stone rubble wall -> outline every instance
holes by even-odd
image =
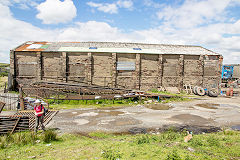
[[[13,81],[13,86],[19,84],[29,84],[35,81],[43,80],[46,81],[53,81],[77,83],[81,82],[103,86],[143,90],[147,90],[157,88],[161,86],[168,87],[177,87],[181,89],[188,84],[211,88],[214,87],[218,87],[221,82],[222,57],[214,55],[210,56],[198,55],[189,55],[141,54],[113,53],[88,53],[54,52],[23,52],[11,51],[10,56],[10,71],[15,81]],[[128,70],[117,71],[117,61],[132,62],[135,64],[135,70]]]

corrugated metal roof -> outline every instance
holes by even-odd
[[[27,42],[14,50],[16,51],[32,51],[53,52],[64,52],[62,51],[69,52],[99,52],[130,53],[134,53],[155,54],[176,54],[197,55],[221,55],[219,54],[207,49],[200,46],[182,45],[177,45],[155,44],[133,43],[129,43],[107,42]]]

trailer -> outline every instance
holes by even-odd
[[[222,82],[225,83],[229,82],[230,81],[235,81],[240,79],[240,64],[226,64],[228,65],[223,65],[222,72]]]

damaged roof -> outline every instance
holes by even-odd
[[[25,43],[14,49],[14,51],[30,51],[53,52],[91,52],[98,53],[96,52],[107,53],[105,52],[112,53],[134,53],[157,54],[176,54],[197,55],[221,55],[219,54],[207,49],[200,46],[184,45],[177,45],[157,44],[153,44],[135,43],[131,43],[109,42],[34,42],[30,41]]]

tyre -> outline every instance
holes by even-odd
[[[193,89],[193,93],[196,95],[198,95],[197,92],[198,85],[197,87],[196,85]]]
[[[214,90],[210,90],[208,93],[208,96],[213,97],[218,97],[218,91]]]
[[[199,87],[197,87],[196,91],[198,95],[203,96],[204,96],[206,92],[205,91],[203,88]]]

